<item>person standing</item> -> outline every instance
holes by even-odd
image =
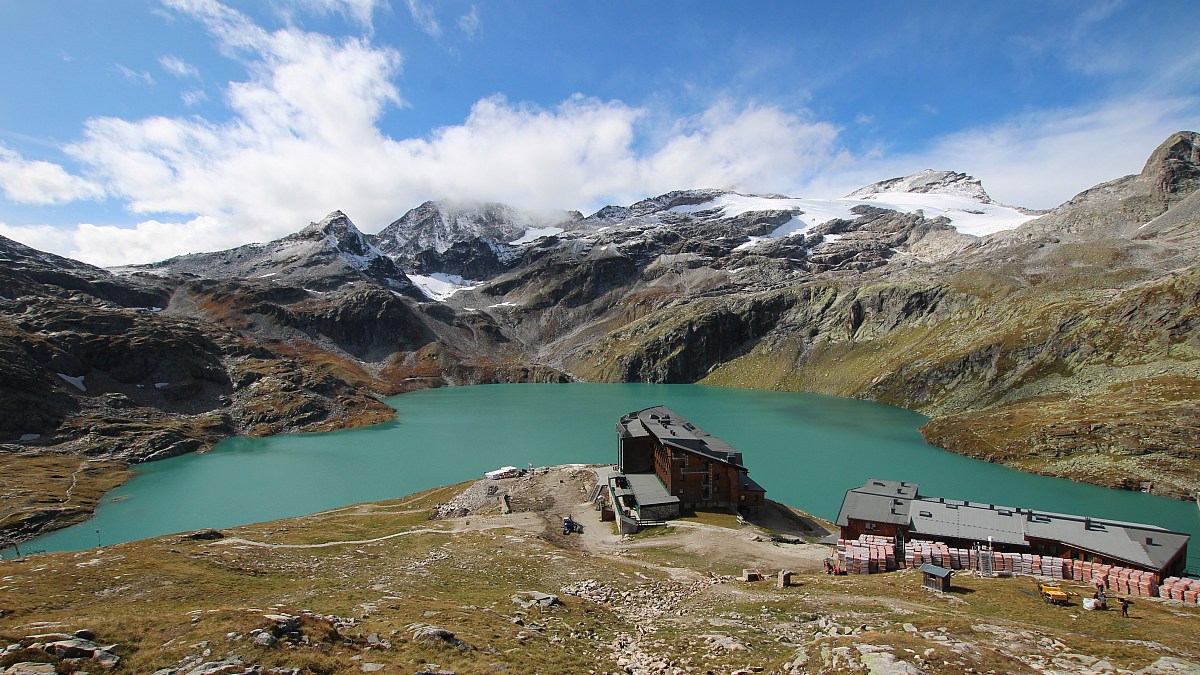
[[[1119,601],[1121,605],[1121,616],[1127,618],[1128,618],[1128,610],[1130,603],[1129,599],[1125,597],[1121,597]]]

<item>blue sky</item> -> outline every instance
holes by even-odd
[[[488,0],[123,0],[41,0],[0,5],[0,233],[41,249],[108,266],[277,238],[341,208],[364,230],[372,233],[427,199],[502,201],[530,209],[594,209],[676,189],[710,187],[808,197],[836,197],[870,182],[934,167],[971,173],[1002,203],[1049,208],[1096,183],[1137,171],[1154,147],[1173,131],[1200,128],[1200,4],[1191,0],[973,3],[657,2],[556,2]]]

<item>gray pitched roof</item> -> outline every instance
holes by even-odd
[[[847,491],[837,518],[836,525],[847,526],[849,517],[861,520],[902,525],[909,525],[909,506],[911,499],[917,495],[918,484],[890,480],[870,479],[861,487]]]
[[[669,504],[679,504],[679,497],[668,494],[662,484],[654,474],[626,474],[625,476],[639,506],[651,506]]]
[[[922,572],[932,574],[940,578],[944,578],[952,574],[952,570],[928,563],[924,563],[918,570]]]
[[[1151,525],[1082,517],[1072,515],[1029,511],[1026,522],[1027,536],[1044,539],[1055,540],[1092,552],[1141,565],[1162,569],[1188,544],[1191,535],[1172,531]]]
[[[1022,545],[1026,543],[1023,517],[1014,514],[1013,510],[1005,507],[993,508],[989,505],[969,505],[965,502],[924,498],[911,501],[910,512],[910,531],[933,536],[950,537],[980,541],[988,541],[990,537],[993,542]]]
[[[766,492],[765,488],[760,485],[745,472],[743,470],[740,475],[741,490]]]
[[[712,460],[743,468],[742,455],[726,442],[704,431],[664,406],[655,406],[638,412],[637,416],[644,428],[664,445],[700,455]]]

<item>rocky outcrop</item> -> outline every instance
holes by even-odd
[[[412,263],[414,271],[423,275],[439,273],[457,276],[464,279],[475,280],[490,278],[514,266],[519,260],[521,252],[518,247],[507,244],[498,243],[481,237],[476,237],[469,240],[455,242],[446,250],[426,249],[416,254]]]
[[[1124,239],[1138,236],[1141,228],[1189,197],[1200,187],[1200,135],[1195,132],[1178,132],[1170,137],[1151,154],[1141,173],[1120,178],[1088,189],[1047,214],[1002,237],[1006,241],[1022,238],[1084,240],[1114,237]]]
[[[14,298],[27,295],[54,295],[65,298],[73,297],[88,297],[126,307],[152,308],[165,306],[169,293],[153,279],[126,280],[99,268],[70,259],[34,249],[0,235],[0,267],[4,272],[0,277],[0,298]]]

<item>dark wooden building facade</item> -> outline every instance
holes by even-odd
[[[617,425],[618,449],[618,468],[623,473],[655,473],[668,493],[678,497],[683,508],[722,509],[754,515],[765,505],[765,489],[749,477],[741,454],[722,440],[708,434],[662,405],[624,415]]]

